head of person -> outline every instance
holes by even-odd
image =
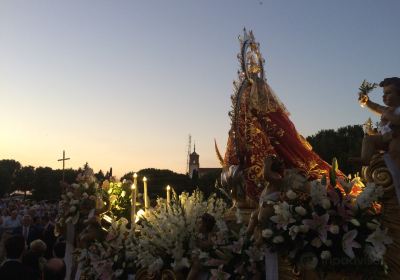
[[[30,243],[30,250],[37,255],[42,256],[46,252],[47,248],[47,247],[46,243],[39,239],[36,239]]]
[[[66,266],[63,260],[59,258],[51,258],[53,259],[49,259],[43,269],[43,280],[64,280],[66,275]]]
[[[25,226],[30,226],[32,223],[32,219],[30,215],[24,215],[22,221],[22,225]]]
[[[24,238],[20,235],[16,235],[9,238],[5,241],[5,245],[4,245],[6,253],[6,257],[10,259],[19,259],[22,255],[25,249],[25,242]]]
[[[379,86],[383,88],[383,100],[384,104],[390,107],[399,107],[400,105],[400,78],[396,77],[391,77],[393,78],[387,78],[380,82]]]

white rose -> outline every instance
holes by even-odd
[[[86,199],[88,198],[88,195],[85,191],[82,195],[83,198]]]
[[[350,220],[350,221],[353,225],[358,227],[359,225],[360,227],[360,224],[358,220],[353,218],[353,219]]]
[[[86,191],[89,187],[90,186],[86,183],[83,184],[85,190],[86,188]]]
[[[326,260],[330,258],[331,256],[331,255],[330,251],[324,250],[326,251],[322,251],[321,254],[321,259]]]
[[[301,232],[305,233],[309,231],[309,226],[307,225],[300,225],[299,228],[300,232]]]
[[[121,197],[125,197],[126,193],[127,192],[123,191],[121,193]]]
[[[273,243],[280,243],[284,242],[284,238],[283,237],[279,235],[279,236],[274,237],[273,239]]]
[[[321,247],[322,246],[322,242],[321,242],[320,238],[317,237],[315,238],[311,241],[311,245],[317,248]]]
[[[329,247],[332,246],[332,240],[327,240],[323,243],[325,243],[325,245]]]
[[[291,200],[295,199],[297,196],[297,194],[291,190],[290,190],[286,192],[286,196]]]
[[[74,213],[77,209],[75,206],[71,206],[69,210],[70,213]]]
[[[337,225],[330,225],[329,230],[332,234],[338,234],[339,232],[339,226]]]
[[[330,208],[331,204],[329,200],[325,198],[326,199],[322,199],[321,204],[321,205],[325,210]]]
[[[295,212],[302,216],[306,215],[307,213],[306,209],[301,206],[297,206],[296,208],[295,206]]]
[[[262,230],[262,235],[263,237],[268,239],[269,238],[272,236],[273,232],[273,231],[269,229],[266,229]]]
[[[70,199],[71,198],[73,197],[73,193],[72,192],[68,192],[67,195]]]

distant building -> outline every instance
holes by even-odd
[[[189,174],[190,178],[196,177],[196,176],[200,178],[201,177],[209,173],[214,172],[221,171],[221,168],[200,168],[199,158],[199,154],[197,154],[195,148],[195,144],[194,147],[194,151],[190,154],[189,159],[189,166],[188,171],[189,169]]]

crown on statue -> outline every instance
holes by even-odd
[[[263,66],[265,62],[261,54],[259,47],[260,46],[258,42],[256,42],[254,35],[252,31],[247,32],[247,31],[244,27],[243,35],[239,36],[239,40],[241,48],[241,52],[237,56],[242,69],[238,73],[240,83],[245,79],[247,79],[251,82],[253,82],[254,78],[257,77],[264,79],[264,68]]]

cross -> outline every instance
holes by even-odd
[[[63,157],[62,159],[58,159],[58,161],[63,161],[62,177],[62,181],[64,182],[64,176],[65,162],[66,160],[70,160],[70,158],[65,158],[65,150],[63,150]]]

